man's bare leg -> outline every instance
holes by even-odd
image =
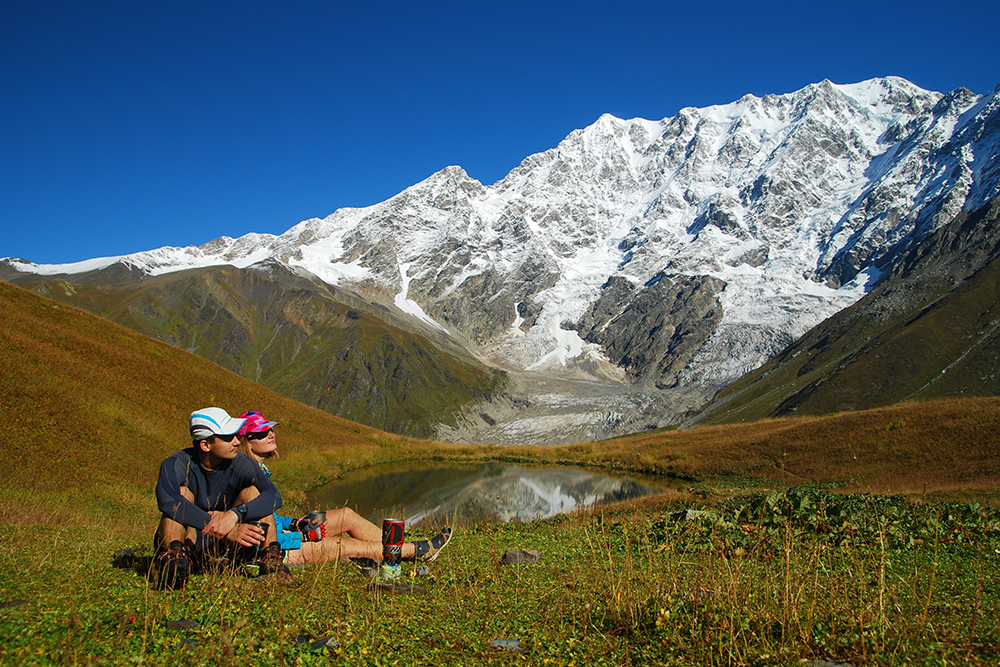
[[[156,534],[156,542],[160,550],[168,550],[171,542],[178,541],[183,542],[189,551],[193,552],[197,537],[197,530],[192,527],[188,527],[166,516],[162,516]],[[187,487],[181,486],[179,491],[187,500],[194,502],[193,494]]]

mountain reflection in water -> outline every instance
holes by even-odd
[[[595,505],[644,496],[661,490],[661,486],[626,478],[606,476],[569,468],[535,468],[492,463],[475,466],[426,466],[390,469],[374,474],[370,471],[335,481],[313,490],[308,496],[308,507],[326,509],[347,505],[379,524],[383,518],[404,518],[410,527],[425,521],[434,525],[465,525],[487,521],[506,522],[511,520],[530,521]]]

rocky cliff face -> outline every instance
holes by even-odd
[[[637,294],[627,279],[613,276],[602,290],[602,295],[576,326],[585,340],[598,344],[610,360],[623,369],[636,381],[645,381],[660,389],[676,387],[685,366],[713,333],[723,316],[717,297],[724,287],[724,282],[708,276],[680,277],[675,281],[659,273]],[[628,303],[623,310],[621,303]]]
[[[306,220],[278,237],[257,234],[215,241],[200,248],[164,249],[117,259],[132,269],[156,274],[197,265],[227,263],[243,266],[270,259],[345,288],[454,336],[482,359],[511,371],[624,384],[644,423],[671,421],[696,398],[671,408],[663,390],[704,397],[762,364],[812,327],[860,299],[916,244],[964,209],[977,207],[1000,193],[1000,115],[997,91],[984,96],[962,89],[946,94],[925,91],[902,79],[888,77],[845,86],[824,81],[787,95],[747,96],[731,104],[702,109],[688,108],[660,121],[601,117],[593,126],[573,132],[555,148],[530,156],[500,182],[486,187],[450,166],[385,202],[365,209],[341,209],[324,219]],[[70,273],[81,267],[42,267],[7,261],[7,271]]]

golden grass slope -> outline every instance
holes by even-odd
[[[640,435],[598,443],[581,444],[560,449],[565,459],[591,461],[654,472],[690,475],[698,478],[723,477],[747,478],[784,485],[811,485],[817,483],[847,491],[883,494],[927,494],[975,498],[997,504],[1000,496],[1000,398],[968,398],[906,403],[891,407],[827,416],[762,420],[752,423]]]

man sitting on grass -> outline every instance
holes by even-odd
[[[156,536],[157,553],[152,570],[153,582],[163,588],[179,589],[183,587],[193,566],[199,568],[229,562],[256,552],[268,534],[275,535],[273,512],[281,506],[282,500],[275,486],[252,459],[238,451],[237,433],[245,420],[232,417],[221,408],[211,407],[192,412],[190,419],[192,447],[173,454],[161,464],[156,490],[158,505],[162,515]],[[260,551],[256,563],[261,574],[284,571],[281,549],[276,541]],[[249,521],[260,521],[266,528],[250,525]]]

